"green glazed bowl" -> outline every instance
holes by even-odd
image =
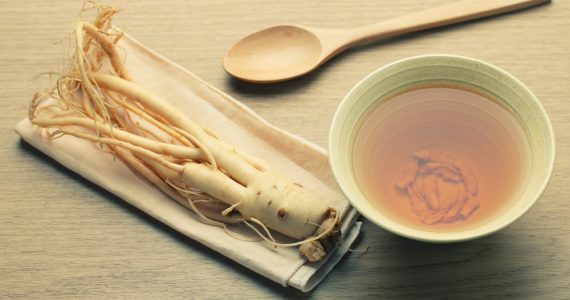
[[[354,207],[369,220],[381,227],[398,235],[417,240],[433,242],[454,242],[468,240],[488,235],[507,226],[525,214],[537,201],[545,189],[552,173],[555,157],[555,141],[551,124],[545,111],[539,101],[524,84],[508,73],[494,66],[479,60],[451,55],[428,55],[409,58],[397,61],[375,71],[359,82],[343,99],[334,116],[329,135],[329,161],[334,175],[341,189]],[[372,205],[360,189],[353,170],[353,147],[356,134],[355,129],[369,108],[379,101],[387,101],[388,96],[402,90],[420,86],[430,82],[460,84],[480,91],[498,101],[518,119],[526,132],[531,152],[530,175],[520,197],[502,214],[490,221],[461,231],[440,232],[426,231],[409,227],[388,217]]]

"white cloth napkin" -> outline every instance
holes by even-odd
[[[337,187],[329,167],[325,151],[308,141],[272,126],[242,104],[170,61],[145,47],[126,34],[119,45],[127,52],[125,64],[136,82],[152,93],[159,95],[186,113],[197,123],[215,130],[222,139],[247,153],[263,158],[282,174],[300,183],[327,201],[343,215],[342,231],[344,235],[342,243],[321,262],[309,263],[299,255],[297,248],[274,248],[262,242],[244,242],[231,237],[220,228],[203,224],[193,213],[165,195],[133,172],[119,160],[114,160],[112,156],[92,143],[69,136],[51,140],[46,137],[46,132],[32,125],[26,118],[17,125],[16,130],[24,140],[73,171],[111,192],[174,229],[266,277],[285,286],[291,286],[306,292],[314,288],[332,269],[344,255],[359,233],[360,223],[354,221],[358,215],[345,199]]]

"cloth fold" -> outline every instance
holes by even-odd
[[[292,178],[324,199],[343,216],[342,226],[343,242],[323,260],[317,263],[308,263],[298,253],[298,248],[273,248],[262,242],[246,242],[230,237],[223,229],[204,224],[190,211],[169,198],[149,183],[135,174],[124,164],[92,143],[69,136],[65,136],[52,140],[48,139],[45,131],[31,124],[28,119],[22,120],[16,127],[16,131],[25,141],[83,177],[108,190],[129,203],[176,230],[260,274],[284,286],[291,286],[305,292],[310,291],[325,277],[347,252],[349,247],[359,234],[360,223],[354,221],[359,215],[348,203],[337,187],[329,167],[325,151],[314,144],[271,125],[245,106],[174,63],[145,47],[126,34],[119,44],[126,52],[125,65],[133,76],[133,80],[149,91],[162,97],[186,113],[197,123],[216,131],[221,139],[243,151],[269,161],[276,170],[288,178]]]

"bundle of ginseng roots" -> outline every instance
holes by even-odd
[[[242,223],[271,245],[288,247],[299,246],[300,253],[310,261],[320,261],[340,240],[339,225],[339,213],[301,185],[293,182],[276,173],[267,162],[247,154],[225,143],[211,130],[195,123],[189,117],[157,95],[151,94],[133,81],[123,63],[125,56],[116,46],[123,33],[111,25],[111,17],[118,11],[114,6],[102,4],[96,4],[97,15],[93,23],[79,21],[75,24],[72,38],[74,48],[68,72],[59,76],[54,86],[34,96],[29,111],[29,119],[35,125],[47,129],[51,138],[67,135],[93,142],[128,165],[132,171],[145,178],[170,197],[196,213],[200,220],[210,225],[222,227],[228,231],[227,225]],[[298,241],[289,243],[277,243],[270,230],[276,231]]]

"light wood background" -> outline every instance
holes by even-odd
[[[370,245],[368,253],[361,256],[354,253],[345,258],[314,292],[307,294],[279,286],[166,227],[115,197],[63,168],[21,141],[13,131],[14,125],[25,116],[30,96],[44,84],[36,75],[48,71],[56,71],[63,64],[65,43],[56,43],[66,38],[82,2],[69,0],[45,1],[0,1],[0,218],[0,298],[232,298],[247,299],[280,297],[317,298],[445,299],[489,298],[570,299],[570,1],[558,1],[530,10],[375,43],[346,52],[309,76],[285,83],[262,86],[247,84],[232,79],[221,69],[221,58],[228,47],[240,37],[256,29],[276,23],[291,22],[324,27],[349,27],[362,25],[445,3],[452,0],[316,1],[213,1],[153,0],[116,1],[124,10],[114,22],[147,45],[243,102],[271,122],[325,147],[331,118],[342,97],[365,75],[394,60],[419,54],[442,53],[458,54],[482,59],[509,71],[529,86],[540,99],[553,121],[557,142],[557,163],[551,183],[541,200],[527,215],[505,230],[480,240],[452,245],[438,245],[416,242],[395,236],[365,221],[360,245]]]

